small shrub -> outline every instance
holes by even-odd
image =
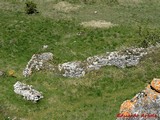
[[[28,1],[24,4],[26,4],[26,8],[25,11],[26,9],[26,14],[31,14],[38,13],[37,9],[37,5],[31,1]]]

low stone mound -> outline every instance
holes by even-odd
[[[30,60],[26,66],[26,67],[23,71],[23,75],[26,77],[31,75],[33,71],[37,71],[36,70],[38,71],[42,69],[45,69],[54,70],[54,66],[48,62],[53,59],[53,54],[48,52],[49,53],[35,54],[33,55]]]
[[[61,2],[60,2],[54,5],[54,9],[58,11],[64,12],[68,13],[67,12],[75,11],[79,9],[81,7],[78,5],[74,5],[68,2],[64,1],[63,1]]]
[[[62,74],[65,77],[80,77],[84,76],[87,72],[89,72],[93,70],[97,70],[104,66],[110,66],[112,65],[117,67],[122,68],[133,66],[136,66],[140,61],[140,59],[146,55],[147,55],[147,52],[145,48],[132,48],[121,51],[107,52],[106,54],[93,56],[94,57],[88,57],[87,60],[80,62],[82,61],[77,61],[69,62],[61,64],[58,65],[58,69]]]
[[[117,25],[110,22],[106,22],[105,20],[101,20],[95,21],[97,20],[93,20],[86,22],[82,22],[81,25],[85,27],[89,27],[98,28],[110,28],[114,26],[115,26]]]
[[[117,120],[159,120],[160,118],[160,85],[160,79],[158,79],[154,78],[150,84],[141,92],[135,95],[131,100],[127,100],[123,102],[120,108],[120,114],[117,115]]]
[[[111,66],[112,65],[117,67],[122,68],[133,66],[136,66],[140,61],[140,59],[146,55],[147,55],[147,52],[145,48],[129,48],[131,49],[127,49],[123,51],[121,51],[107,52],[107,53],[103,55],[95,56],[87,58],[86,63],[87,61],[87,69],[88,71],[92,70],[96,70],[101,68],[102,67],[107,65]]]
[[[24,99],[29,100],[35,102],[39,101],[42,97],[43,98],[42,94],[40,94],[42,93],[32,88],[32,85],[27,85],[18,81],[14,84],[14,92],[17,94],[22,95]]]

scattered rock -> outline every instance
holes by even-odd
[[[105,20],[101,20],[97,21],[93,20],[92,21],[84,22],[81,23],[82,26],[87,27],[101,28],[109,28],[117,25],[110,22],[106,22]],[[96,11],[95,13],[97,13]]]
[[[97,11],[94,11],[95,14],[97,14]]]
[[[42,49],[44,50],[48,48],[48,45],[43,45]]]
[[[17,94],[22,95],[24,99],[29,100],[35,102],[39,101],[42,97],[43,98],[44,97],[40,94],[42,93],[32,88],[32,85],[27,85],[18,81],[14,84],[14,92]]]
[[[130,100],[128,100],[124,101],[120,108],[120,113],[121,117],[118,117],[117,120],[159,120],[160,114],[160,79],[158,79],[154,78],[150,84],[141,92],[137,94]],[[144,117],[144,115],[149,115],[152,117]],[[137,115],[139,116],[129,117],[132,115]],[[128,116],[128,117],[124,117],[124,116]]]
[[[63,76],[66,77],[80,77],[85,75],[85,69],[83,65],[84,64],[79,61],[75,61],[77,62],[69,62],[61,64],[58,65],[58,68],[61,73],[62,71]]]
[[[23,75],[26,77],[31,75],[34,70],[40,71],[38,70],[45,69],[54,70],[54,66],[48,62],[51,61],[53,58],[53,54],[48,52],[49,53],[35,54],[34,54],[26,66],[26,67],[23,71]]]

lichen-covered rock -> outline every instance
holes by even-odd
[[[110,65],[116,66],[120,68],[123,68],[132,66],[136,66],[140,61],[140,59],[146,55],[148,49],[142,48],[131,48],[121,51],[107,52],[106,54],[93,56],[94,57],[89,57],[85,60],[81,62],[82,61],[77,61],[69,62],[61,64],[58,65],[58,69],[62,74],[65,77],[80,77],[85,75],[87,71],[88,72],[89,72],[93,70],[97,70],[104,66],[112,66]],[[54,70],[55,67],[47,61],[49,61],[53,59],[53,54],[51,53],[43,53],[41,54],[34,54],[28,63],[26,67],[23,72],[23,75],[26,77],[31,75],[33,71],[37,70],[46,69]]]
[[[61,64],[58,65],[58,68],[61,73],[62,71],[62,75],[65,77],[80,77],[85,75],[85,68],[84,68],[82,63],[79,61],[75,61],[77,62],[69,62]]]
[[[117,116],[117,120],[160,120],[160,90],[159,92],[160,86],[160,79],[153,79],[153,82],[152,80],[151,85],[148,85],[143,91],[139,93],[134,97],[130,100],[128,100],[124,101],[120,108],[120,114],[118,118]]]
[[[26,66],[26,67],[23,71],[23,75],[26,77],[31,75],[34,70],[40,71],[38,70],[45,69],[54,70],[54,66],[48,62],[51,61],[53,58],[53,54],[51,53],[43,53],[41,54],[34,54]]]
[[[134,66],[138,64],[140,59],[145,55],[147,54],[146,50],[143,48],[132,48],[123,51],[107,52],[106,54],[93,56],[94,57],[88,57],[87,60],[86,60],[82,62],[78,61],[63,63],[64,64],[59,64],[58,67],[59,71],[62,72],[64,77],[80,77],[85,75],[85,73],[93,70],[97,70],[104,66],[110,65],[109,66],[113,65],[118,67],[120,68],[124,68],[128,66]]]
[[[29,100],[35,102],[39,101],[42,97],[43,98],[42,94],[40,94],[42,93],[32,88],[32,85],[27,85],[18,81],[14,84],[14,92],[17,94],[22,95],[24,99]]]
[[[123,68],[132,66],[136,66],[138,64],[140,59],[147,54],[147,52],[145,48],[129,48],[131,49],[127,49],[123,51],[121,51],[107,52],[107,53],[103,55],[95,56],[87,58],[86,63],[87,61],[87,70],[95,70],[107,65],[112,65],[116,66],[120,68]]]
[[[156,90],[156,91],[160,93],[160,80],[158,79],[153,79],[151,83],[151,87]]]

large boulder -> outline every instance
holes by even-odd
[[[26,66],[26,67],[23,71],[23,75],[26,77],[31,75],[33,71],[38,71],[44,69],[54,70],[54,66],[48,62],[51,61],[53,58],[53,54],[48,52],[49,53],[35,54],[33,55],[30,60]]]
[[[35,102],[39,101],[42,97],[43,98],[42,94],[40,94],[42,93],[32,88],[32,85],[27,85],[18,81],[14,84],[14,92],[17,94],[22,95],[24,99],[29,100]]]
[[[160,120],[160,79],[158,79],[154,78],[150,84],[141,92],[135,95],[131,100],[127,100],[123,102],[120,108],[120,114],[118,114],[117,119],[118,120]]]

